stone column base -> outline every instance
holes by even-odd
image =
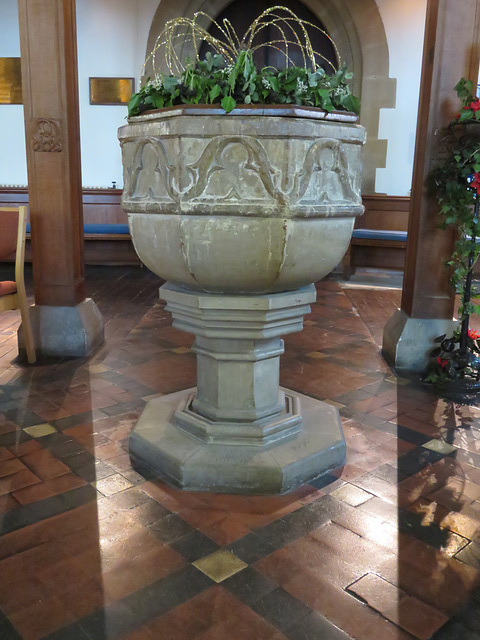
[[[42,305],[35,305],[29,308],[37,358],[46,357],[89,357],[104,341],[104,329],[103,318],[96,305],[92,299],[86,299],[75,307],[61,307]],[[23,353],[24,345],[21,327],[18,334],[19,352]]]
[[[301,417],[301,429],[288,438],[267,445],[263,444],[255,445],[224,444],[218,439],[214,442],[208,441],[208,436],[199,439],[183,427],[181,416],[195,395],[197,389],[189,389],[157,398],[149,402],[129,438],[129,447],[134,465],[137,461],[148,467],[171,484],[186,490],[254,494],[281,494],[295,489],[304,484],[345,463],[346,448],[338,410],[333,406],[289,390],[280,388]],[[226,432],[232,429],[232,424],[216,425],[216,429],[223,426]]]
[[[398,310],[389,320],[385,326],[383,335],[382,354],[388,364],[398,373],[411,374],[419,374],[424,373],[429,362],[429,352],[435,347],[434,339],[443,334],[451,335],[455,329],[457,324],[454,320],[436,319],[411,318],[402,310]]]

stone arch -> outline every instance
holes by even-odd
[[[375,183],[376,169],[386,167],[387,140],[378,139],[380,108],[395,108],[396,90],[396,80],[388,77],[389,65],[389,56],[388,45],[383,23],[375,0],[305,0],[301,0],[305,4],[326,28],[338,47],[342,60],[354,74],[354,93],[360,97],[362,105],[360,123],[367,128],[367,142],[364,149],[363,160],[362,191],[365,195],[375,193]],[[233,0],[161,0],[153,19],[147,42],[146,57],[152,51],[157,36],[161,31],[166,21],[179,16],[192,17],[196,11],[202,11],[213,18],[217,17]],[[185,45],[181,54],[184,59],[194,53]],[[145,73],[149,75],[148,65]]]

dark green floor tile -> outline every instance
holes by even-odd
[[[101,610],[97,611],[92,614],[81,619],[78,623],[81,629],[87,633],[87,636],[95,640],[112,640],[135,630],[138,626],[134,616],[129,608],[121,601],[109,604]]]
[[[159,539],[168,544],[185,535],[194,531],[194,528],[189,524],[180,518],[177,514],[169,514],[157,521],[147,526]]]
[[[230,591],[233,595],[246,604],[250,606],[277,588],[277,585],[260,574],[251,567],[248,567],[227,579],[222,584],[223,587]]]
[[[96,458],[88,451],[84,449],[79,451],[74,454],[67,456],[62,459],[62,462],[68,466],[72,470],[76,471],[76,470],[96,463]]]
[[[478,571],[480,571],[480,545],[475,542],[471,542],[455,555],[455,558],[473,567]]]
[[[310,607],[295,598],[281,588],[272,591],[251,605],[252,609],[282,632],[294,627],[297,624],[311,612]]]
[[[92,636],[91,636],[77,623],[73,623],[46,636],[41,640],[93,640]],[[2,637],[0,634],[0,638],[4,639]]]
[[[11,432],[0,435],[0,447],[9,446],[13,446],[16,444],[33,439],[27,433],[21,430]]]
[[[197,530],[194,530],[172,541],[169,545],[170,547],[182,555],[188,562],[193,562],[216,551],[221,548],[218,544]]]
[[[325,618],[316,612],[312,612],[291,628],[285,634],[289,640],[353,640],[350,636],[334,625]]]
[[[0,611],[0,640],[22,640],[22,637],[16,630],[2,611]]]
[[[251,564],[269,555],[276,550],[276,547],[264,539],[254,533],[250,533],[236,541],[228,546],[227,549],[247,564]]]
[[[444,456],[440,454],[422,447],[419,447],[398,458],[398,474],[399,482],[408,477],[417,473],[432,464],[441,460]]]
[[[83,467],[75,469],[75,474],[88,482],[94,482],[98,480],[104,479],[108,477],[117,473],[117,472],[107,465],[102,463],[98,464],[94,463]]]
[[[106,417],[102,411],[94,409],[94,410],[76,414],[75,415],[51,421],[51,423],[57,430],[62,431],[79,425],[91,423],[95,421]]]
[[[424,434],[408,428],[401,425],[397,424],[397,437],[412,444],[420,446],[431,440],[431,436],[427,436]]]

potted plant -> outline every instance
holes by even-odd
[[[360,155],[366,132],[357,122],[358,100],[350,93],[348,72],[341,67],[328,74],[313,50],[304,23],[286,8],[274,7],[262,13],[240,40],[228,22],[218,26],[225,38],[219,41],[198,25],[199,13],[191,20],[181,18],[168,22],[151,56],[155,64],[164,49],[167,74],[155,70],[152,79],[131,99],[129,123],[119,130],[124,170],[123,208],[128,214],[133,243],[143,263],[166,281],[160,291],[177,328],[196,334],[193,350],[197,353],[197,387],[150,401],[130,437],[130,454],[176,485],[188,489],[257,493],[281,493],[292,489],[344,463],[346,446],[337,409],[279,386],[279,358],[284,349],[280,335],[302,330],[303,317],[316,297],[314,282],[327,274],[339,263],[348,246],[356,215],[362,214]],[[284,47],[286,69],[255,68],[256,35],[268,24],[280,34],[265,46]],[[177,35],[184,39],[187,31],[196,51],[202,38],[214,49],[206,58],[182,65],[177,56]],[[292,66],[290,52],[295,44],[305,64]]]
[[[461,299],[461,304],[458,310],[458,327],[452,336],[440,335],[436,340],[439,346],[431,352],[432,361],[425,379],[443,394],[458,400],[467,400],[475,396],[480,390],[480,336],[469,328],[470,315],[479,313],[480,307],[475,301],[479,294],[473,286],[473,270],[479,255],[480,151],[480,99],[473,95],[473,83],[462,78],[455,88],[462,105],[461,111],[445,132],[443,148],[440,152],[428,179],[430,191],[434,194],[438,202],[442,228],[455,227],[457,238],[452,255],[447,264],[451,271],[451,282]]]

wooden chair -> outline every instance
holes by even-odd
[[[24,279],[25,239],[26,231],[26,218],[27,208],[24,206],[14,207],[0,207],[0,259],[7,258],[16,252],[15,261],[15,281],[0,281],[0,312],[5,311],[19,309],[21,315],[22,325],[28,362],[32,365],[36,360],[35,348],[26,295]]]

